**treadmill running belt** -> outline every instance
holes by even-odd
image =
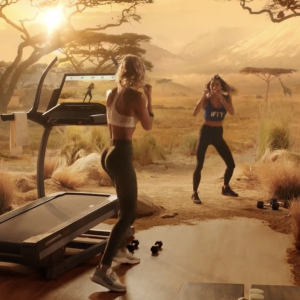
[[[9,242],[14,243],[21,242],[33,236],[43,234],[75,217],[93,210],[94,206],[99,206],[100,203],[103,203],[103,207],[107,203],[109,203],[107,195],[100,196],[98,195],[74,195],[62,194],[47,202],[32,209],[18,215],[0,224],[0,242]]]

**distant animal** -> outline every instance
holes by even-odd
[[[256,99],[264,99],[264,97],[260,95],[256,95]]]
[[[280,77],[278,78],[281,85],[283,89],[284,95],[287,96],[292,96],[292,90],[283,84],[283,83]]]

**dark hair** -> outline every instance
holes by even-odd
[[[210,81],[205,85],[204,91],[206,90],[210,92],[211,92],[210,88],[211,82],[215,80],[219,80],[220,84],[221,84],[221,88],[224,93],[227,93],[228,90],[230,90],[230,86],[217,74],[215,75],[214,75]]]

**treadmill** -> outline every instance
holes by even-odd
[[[78,265],[104,251],[110,232],[109,230],[98,230],[93,227],[118,213],[117,195],[105,193],[69,192],[58,192],[45,196],[44,179],[44,164],[47,142],[51,131],[54,126],[73,125],[107,125],[106,108],[103,104],[94,102],[90,103],[79,101],[58,103],[64,86],[71,81],[100,80],[100,84],[105,81],[114,80],[114,74],[65,74],[60,87],[54,90],[45,112],[38,111],[43,82],[48,72],[58,59],[56,57],[47,67],[41,77],[37,90],[33,106],[27,113],[27,119],[37,123],[44,127],[39,150],[37,164],[37,181],[38,199],[31,203],[4,214],[0,218],[0,261],[33,266],[45,272],[47,278],[56,278],[64,272]],[[2,121],[14,121],[14,114],[1,114]]]

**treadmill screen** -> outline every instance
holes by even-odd
[[[98,103],[105,104],[107,92],[115,87],[116,87],[115,74],[65,74],[63,79],[57,104],[69,102],[76,103]]]

